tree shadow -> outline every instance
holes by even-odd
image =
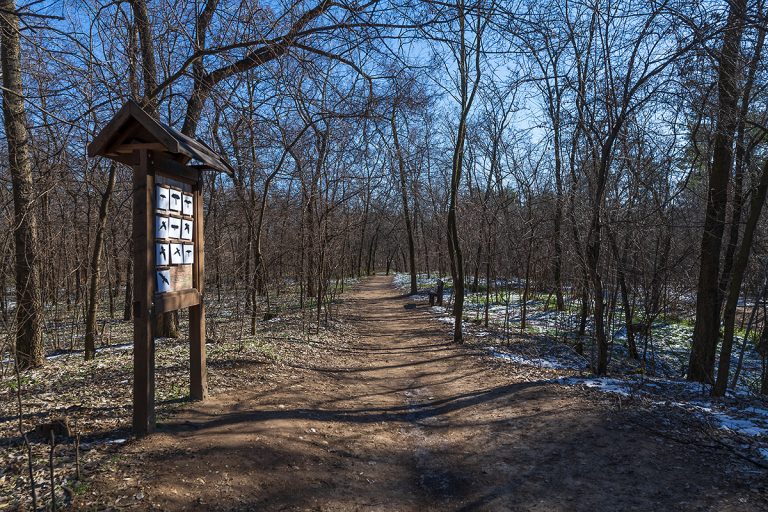
[[[200,410],[194,414],[205,419],[165,424],[161,432],[171,435],[179,449],[149,454],[141,464],[157,468],[159,481],[174,481],[177,495],[163,491],[162,506],[174,510],[194,508],[198,498],[211,499],[206,487],[193,484],[198,477],[216,487],[217,472],[238,473],[225,484],[231,492],[204,507],[222,510],[346,509],[417,510],[556,510],[597,511],[667,509],[718,509],[722,499],[738,497],[737,475],[728,475],[723,465],[732,457],[724,449],[703,451],[692,444],[670,445],[633,427],[634,416],[647,412],[612,412],[601,409],[557,405],[558,391],[543,381],[499,386],[419,403],[383,407],[341,408],[298,408],[290,410],[244,411],[213,417]],[[395,436],[405,428],[409,433],[401,443],[370,442],[377,436]],[[406,441],[414,435],[420,440],[416,445]],[[690,468],[696,466],[697,478],[691,478]],[[282,425],[277,431],[270,424]]]

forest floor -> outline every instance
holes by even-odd
[[[711,436],[707,429],[676,408],[646,407],[643,401],[617,397],[582,387],[561,385],[568,372],[560,369],[534,368],[499,361],[484,350],[449,343],[448,327],[427,307],[400,296],[386,276],[366,280],[347,296],[340,310],[340,335],[312,346],[305,356],[272,364],[268,379],[260,378],[264,365],[253,366],[241,389],[218,394],[201,403],[187,404],[158,426],[157,434],[123,444],[92,478],[89,490],[77,497],[73,507],[151,510],[514,510],[527,511],[700,510],[735,511],[768,510],[765,472]]]

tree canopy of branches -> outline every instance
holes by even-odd
[[[44,364],[44,354],[55,349],[83,350],[85,358],[96,358],[103,318],[130,319],[132,263],[130,245],[131,169],[86,157],[85,146],[129,97],[137,100],[156,118],[206,142],[232,164],[232,176],[206,176],[206,233],[210,290],[206,300],[233,303],[251,331],[272,312],[274,294],[296,293],[299,305],[319,326],[338,282],[378,272],[407,272],[410,294],[441,277],[449,282],[455,342],[463,342],[463,322],[475,314],[487,326],[518,327],[523,336],[536,327],[531,308],[554,309],[561,341],[589,358],[595,373],[606,374],[616,359],[628,359],[650,372],[659,342],[652,334],[663,324],[692,325],[677,373],[710,384],[720,396],[737,381],[745,351],[762,359],[758,388],[768,392],[765,299],[768,233],[762,213],[768,186],[768,62],[764,51],[766,19],[765,1],[687,2],[680,0],[433,1],[407,0],[259,2],[252,0],[48,0],[21,5],[6,0],[0,3],[4,124],[1,162],[0,310],[9,343],[1,347],[24,367]],[[67,337],[55,326],[64,322],[72,327]]]

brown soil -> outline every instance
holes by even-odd
[[[375,510],[420,511],[424,510],[565,511],[686,510],[741,511],[768,510],[768,502],[755,483],[760,475],[718,443],[707,443],[682,428],[672,415],[637,407],[542,378],[534,379],[511,364],[500,365],[469,348],[449,344],[446,325],[435,322],[426,306],[404,308],[409,300],[398,296],[387,277],[376,277],[361,284],[340,310],[350,342],[322,347],[325,356],[309,364],[289,367],[265,380],[258,379],[258,367],[248,388],[186,407],[161,427],[158,433],[124,447],[113,468],[96,477],[92,490],[105,507],[175,510]]]

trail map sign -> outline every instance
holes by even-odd
[[[166,293],[193,288],[193,271],[195,244],[194,230],[195,226],[194,211],[195,195],[184,193],[184,189],[189,188],[184,184],[172,179],[156,176],[156,182],[167,182],[155,187],[155,219],[154,224],[156,293]],[[189,206],[184,208],[186,202]]]
[[[134,275],[133,290],[134,344],[133,427],[136,434],[142,436],[153,431],[155,426],[155,349],[153,328],[156,315],[189,307],[190,339],[190,397],[201,401],[207,394],[205,335],[203,207],[201,172],[207,169],[230,173],[227,163],[203,143],[182,134],[148,115],[136,102],[129,100],[88,146],[89,156],[103,156],[133,166],[133,245]]]

